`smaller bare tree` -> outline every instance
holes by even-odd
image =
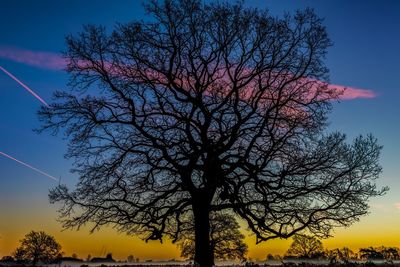
[[[399,260],[400,258],[400,249],[396,247],[381,247],[381,250],[385,260],[388,262],[394,263],[393,262],[393,260]]]
[[[298,234],[293,237],[293,241],[291,245],[286,254],[287,256],[291,256],[293,257],[309,259],[312,258],[317,258],[323,256],[324,254],[322,242],[314,236],[302,235]]]
[[[248,248],[243,240],[244,236],[240,231],[240,226],[233,215],[225,213],[212,213],[210,217],[210,246],[213,251],[213,263],[215,259],[224,260],[238,260],[245,261]],[[190,259],[194,259],[195,253],[195,226],[192,220],[191,223],[187,223],[187,227],[185,231],[183,231],[178,241],[178,246],[181,250],[181,256]]]
[[[326,251],[326,256],[330,262],[331,263],[343,262],[344,264],[348,264],[351,259],[355,259],[357,258],[357,254],[347,247],[342,247],[344,248],[338,248]]]
[[[388,262],[393,262],[393,260],[397,260],[400,259],[400,252],[399,248],[393,247],[388,247],[380,246],[382,247],[377,247],[361,248],[360,251],[360,257],[364,259],[371,260],[385,260]]]
[[[6,263],[7,262],[14,262],[14,258],[11,256],[3,256],[0,260],[0,262]]]
[[[135,257],[133,255],[129,255],[127,258],[127,262],[130,263],[136,262],[135,261]]]
[[[25,261],[31,262],[34,267],[39,262],[47,263],[55,260],[60,257],[61,253],[61,247],[59,243],[55,239],[53,236],[49,235],[42,231],[39,232],[31,231],[21,240],[21,244],[14,253],[15,259]]]

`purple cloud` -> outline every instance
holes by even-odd
[[[35,51],[18,48],[14,47],[4,46],[0,46],[0,57],[5,59],[40,68],[54,70],[64,70],[67,64],[67,60],[61,57],[61,55],[56,53],[41,51]],[[330,84],[328,87],[339,91],[344,93],[340,97],[340,99],[345,100],[350,100],[362,98],[365,99],[369,99],[377,97],[377,95],[374,91],[370,90],[351,87],[344,86],[340,85]]]
[[[336,90],[343,91],[343,93],[340,97],[340,99],[345,100],[350,100],[354,99],[361,98],[369,99],[377,97],[377,93],[371,90],[355,88],[354,87],[350,87],[339,85],[330,84],[328,87]]]

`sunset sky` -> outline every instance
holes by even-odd
[[[47,191],[58,184],[53,178],[61,178],[62,182],[72,187],[77,181],[77,176],[69,172],[72,166],[71,162],[63,158],[67,144],[62,136],[52,136],[47,133],[39,135],[32,130],[40,126],[36,113],[40,105],[50,101],[54,90],[67,89],[67,74],[62,70],[63,66],[59,53],[65,49],[65,35],[79,32],[84,24],[101,24],[110,29],[117,23],[147,18],[139,0],[100,1],[58,0],[2,0],[0,4],[0,257],[11,254],[22,237],[31,230],[43,230],[55,236],[67,256],[76,253],[84,259],[89,254],[99,257],[102,251],[112,252],[116,259],[125,259],[130,253],[141,259],[163,259],[180,258],[176,246],[167,241],[162,244],[154,241],[147,243],[135,237],[119,234],[111,228],[90,235],[86,227],[79,231],[63,230],[57,220],[57,206],[49,204]],[[348,246],[353,249],[369,246],[400,246],[400,101],[400,1],[318,1],[246,0],[245,5],[263,8],[268,7],[273,15],[281,16],[285,12],[312,6],[319,16],[323,17],[334,46],[330,48],[326,62],[330,72],[330,83],[348,87],[353,94],[336,104],[329,118],[329,129],[345,132],[350,140],[360,134],[372,133],[384,147],[381,158],[383,172],[377,184],[390,186],[390,190],[385,196],[370,200],[370,213],[348,229],[336,229],[333,237],[322,242],[329,248]],[[249,257],[263,259],[268,253],[283,254],[290,244],[290,240],[276,240],[256,245],[253,237],[249,234],[247,241],[249,248]],[[5,156],[8,155],[26,163],[48,174],[44,175]]]

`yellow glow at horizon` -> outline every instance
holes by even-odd
[[[156,241],[146,243],[137,237],[133,237],[117,233],[114,229],[106,228],[89,235],[89,227],[84,227],[80,231],[66,230],[62,231],[61,224],[54,219],[54,210],[45,210],[35,214],[28,212],[23,213],[18,211],[11,212],[8,216],[8,221],[0,220],[0,257],[11,254],[18,244],[19,240],[28,232],[32,230],[38,231],[43,230],[55,237],[62,246],[66,257],[76,253],[81,258],[86,258],[89,253],[93,257],[101,255],[104,251],[113,253],[116,259],[125,260],[131,254],[143,260],[149,259],[160,260],[179,259],[180,253],[176,246],[166,239],[162,244]],[[334,233],[334,237],[323,241],[324,246],[329,249],[346,246],[356,251],[361,247],[378,246],[395,246],[400,247],[400,232],[398,227],[400,223],[400,212],[394,209],[389,212],[382,212],[376,209],[368,216],[361,218],[361,221],[346,229],[337,229]],[[273,240],[256,245],[254,236],[248,235],[245,242],[249,245],[249,252],[248,257],[254,260],[264,260],[267,254],[284,254],[290,244],[291,240]]]

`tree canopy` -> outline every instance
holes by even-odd
[[[333,227],[350,225],[368,212],[368,198],[384,193],[374,185],[380,173],[379,156],[381,148],[373,136],[358,137],[350,145],[343,134],[326,132],[327,118],[332,101],[337,101],[342,92],[327,86],[328,70],[323,61],[331,42],[321,20],[309,9],[279,18],[264,10],[246,7],[241,3],[204,3],[198,0],[147,1],[146,10],[152,19],[117,25],[111,33],[101,26],[85,26],[81,33],[67,37],[66,59],[70,76],[70,90],[56,93],[54,103],[39,112],[44,128],[54,132],[63,131],[69,140],[68,157],[75,160],[74,171],[80,175],[80,181],[72,191],[62,184],[50,192],[50,201],[62,203],[60,214],[66,228],[92,223],[94,229],[110,224],[120,231],[141,235],[148,240],[161,240],[166,235],[175,242],[188,218],[195,218],[195,261],[202,266],[211,266],[213,255],[209,238],[211,212],[229,211],[244,220],[259,242],[277,238],[287,238],[303,230],[321,236],[328,236]]]
[[[373,248],[375,247],[362,248],[359,250],[360,256],[362,259],[373,260],[383,260],[383,259],[389,262],[391,262],[394,260],[399,260],[400,258],[400,252],[399,248],[393,247],[386,247],[382,246]]]
[[[342,247],[344,248],[338,248],[326,251],[326,256],[328,260],[329,258],[330,263],[344,262],[342,263],[347,264],[348,264],[351,259],[357,259],[357,254],[347,247]]]
[[[293,236],[293,241],[291,245],[286,254],[286,256],[294,257],[298,258],[307,259],[322,257],[324,256],[324,252],[322,243],[317,237],[301,234],[297,234]]]
[[[32,231],[25,235],[25,237],[19,242],[21,243],[14,253],[15,259],[18,260],[30,262],[34,267],[38,262],[49,263],[61,257],[61,247],[59,243],[55,239],[53,236],[49,235],[42,231],[38,232]]]

